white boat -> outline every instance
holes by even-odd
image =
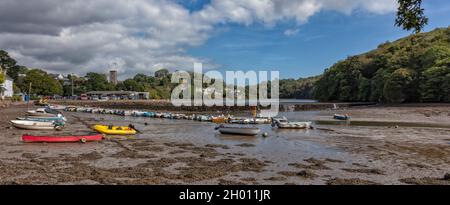
[[[49,105],[48,108],[55,110],[65,110],[66,108],[66,106],[58,105]]]
[[[267,118],[263,118],[259,117],[257,118],[256,118],[252,120],[254,124],[269,124],[271,123],[271,119]]]
[[[37,108],[39,109],[27,111],[27,114],[31,116],[38,116],[51,117],[55,117],[59,114],[60,114],[59,112],[48,108]]]
[[[260,130],[259,128],[253,127],[236,127],[224,126],[222,125],[216,128],[222,134],[242,135],[254,136],[258,134],[259,134]]]
[[[37,121],[21,120],[11,120],[12,125],[17,128],[31,130],[50,130],[57,129],[55,130],[60,130],[64,127],[61,125],[55,124],[55,122],[41,122]]]
[[[281,118],[273,118],[272,121],[272,127],[276,127],[275,126],[282,129],[310,129],[312,124],[312,122],[292,122],[288,121],[285,117]]]

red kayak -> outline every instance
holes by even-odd
[[[89,135],[69,136],[39,136],[23,135],[21,139],[25,142],[42,142],[55,143],[76,142],[81,142],[83,143],[93,141],[99,141],[103,140],[104,136],[101,134],[93,134]]]

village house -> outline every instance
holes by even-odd
[[[6,70],[3,70],[0,66],[0,72],[2,72],[4,74],[5,78],[5,82],[1,84],[0,85],[0,96],[2,100],[6,97],[12,97],[14,93],[13,86],[13,79],[6,74]]]

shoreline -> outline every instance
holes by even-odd
[[[109,109],[141,109],[148,110],[188,112],[215,112],[218,110],[228,112],[236,112],[249,111],[251,107],[247,106],[240,106],[242,107],[235,106],[231,107],[227,106],[220,107],[214,106],[210,107],[204,106],[185,106],[177,107],[173,105],[169,100],[128,100],[106,101],[91,101],[69,100],[53,100],[49,103],[68,106],[75,106],[98,107]],[[318,110],[338,108],[340,109],[353,107],[358,106],[367,106],[374,105],[374,103],[336,103],[304,102],[288,102],[284,103],[280,103],[280,111],[299,111]]]

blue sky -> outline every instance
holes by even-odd
[[[279,70],[281,78],[298,78],[320,74],[333,64],[349,56],[369,51],[388,40],[392,41],[410,34],[394,26],[396,4],[396,0],[221,0],[82,0],[72,1],[50,0],[33,0],[25,5],[20,1],[0,1],[0,49],[5,50],[20,64],[32,68],[41,68],[49,72],[66,74],[75,73],[83,75],[89,72],[106,73],[110,70],[117,70],[121,80],[131,77],[139,73],[150,75],[163,67],[171,71],[187,69],[191,70],[195,62],[202,62],[206,68],[222,71],[229,70]],[[431,30],[437,27],[448,27],[450,20],[450,0],[424,0],[423,3],[430,21],[425,31]]]
[[[338,61],[350,56],[366,52],[375,48],[381,43],[407,36],[411,33],[394,26],[395,14],[391,13],[382,15],[374,14],[363,11],[355,11],[350,15],[332,11],[322,11],[310,18],[306,23],[299,25],[293,21],[287,21],[279,22],[274,26],[269,27],[261,24],[255,24],[248,26],[238,24],[222,25],[206,43],[200,46],[188,49],[188,54],[200,58],[206,58],[219,65],[219,70],[280,70],[280,78],[293,78],[306,77],[321,74],[327,68]],[[424,2],[426,13],[430,20],[424,31],[429,31],[437,27],[448,27],[450,20],[450,1],[444,0],[429,0]],[[201,1],[189,1],[183,5],[192,10],[197,10],[202,8],[205,2]],[[284,34],[287,29],[295,30],[296,34],[288,36]]]

